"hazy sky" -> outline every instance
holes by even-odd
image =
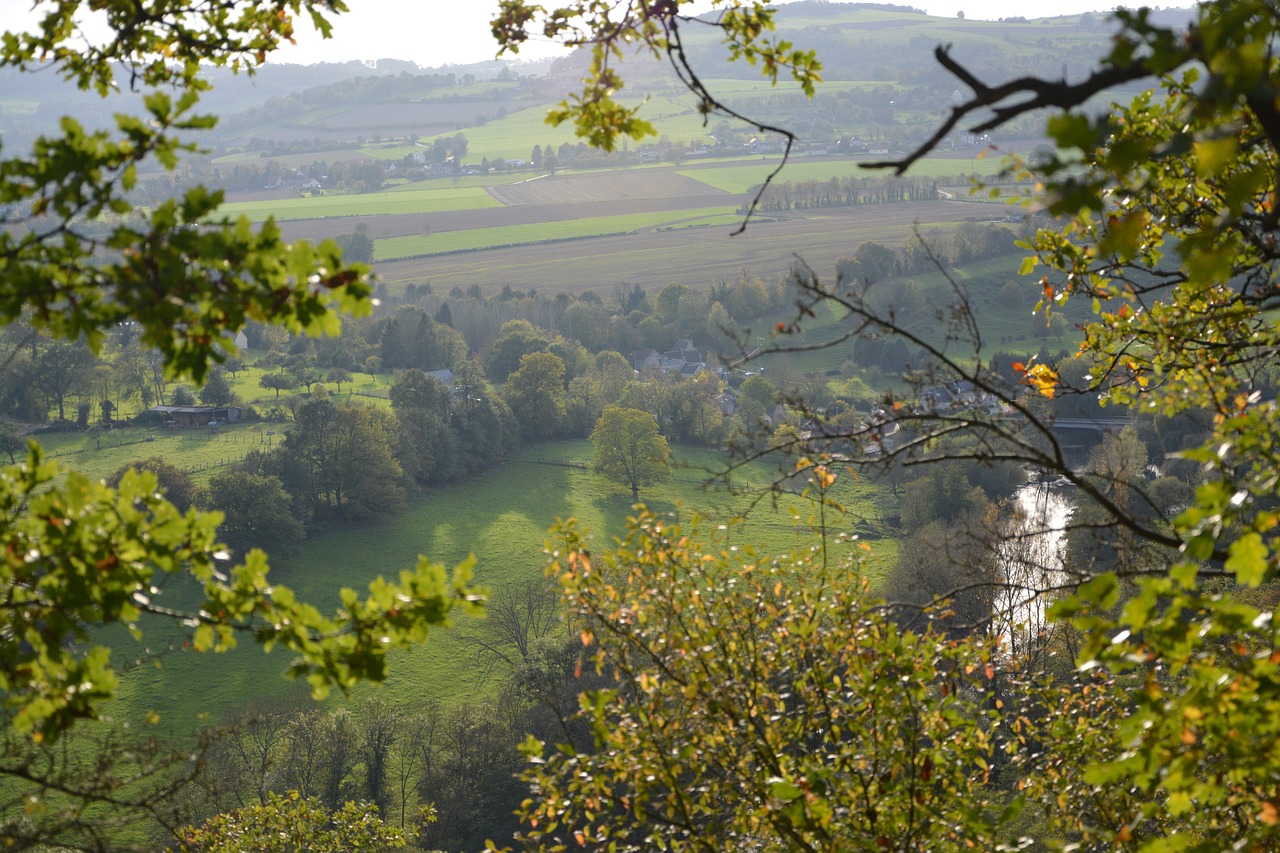
[[[299,27],[299,43],[280,54],[282,61],[301,63],[389,58],[412,60],[426,67],[491,59],[497,50],[489,32],[488,22],[497,0],[346,0],[353,11],[338,17],[332,40],[325,41]],[[962,10],[969,19],[993,19],[1018,15],[1050,16],[1109,8],[1108,4],[1099,0],[1046,0],[1033,4],[1017,0],[905,0],[902,4],[921,7],[931,14],[952,17]],[[31,0],[0,0],[0,27],[11,30],[30,21]],[[553,45],[532,43],[521,53],[522,57],[559,53]],[[709,9],[708,1],[698,4]]]

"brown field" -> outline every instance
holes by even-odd
[[[505,285],[549,293],[593,290],[603,295],[619,282],[638,283],[652,290],[673,282],[704,288],[722,279],[735,279],[744,271],[767,279],[784,273],[800,257],[820,275],[831,276],[836,260],[849,255],[864,241],[878,241],[895,248],[918,227],[926,237],[948,231],[957,222],[988,215],[982,207],[960,202],[935,202],[865,206],[792,214],[787,219],[753,221],[745,234],[731,237],[729,228],[708,227],[574,240],[381,263],[374,270],[388,284],[429,283],[438,291],[478,284],[485,293],[495,293]]]
[[[670,168],[647,169],[573,174],[560,174],[489,188],[489,193],[506,205],[557,205],[623,201],[635,199],[698,199],[698,203],[683,205],[688,208],[711,206],[724,203],[729,194],[710,188],[705,184],[678,174]],[[717,199],[706,203],[709,193],[715,193]],[[615,213],[640,212],[629,208]]]

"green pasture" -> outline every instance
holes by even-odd
[[[566,142],[576,146],[580,140],[574,134],[571,123],[555,127],[546,123],[546,117],[553,104],[543,103],[536,106],[513,112],[500,119],[494,119],[481,126],[470,126],[462,129],[468,141],[468,162],[477,162],[482,155],[492,161],[499,159],[529,161],[534,145],[557,149]],[[645,106],[643,117],[654,124],[659,134],[678,140],[710,139],[691,97],[678,98],[661,96],[651,99]],[[634,149],[648,142],[657,142],[658,136],[628,144]],[[456,132],[445,132],[437,135],[449,139]],[[431,136],[422,140],[429,145],[437,136]]]
[[[211,162],[216,165],[226,167],[233,167],[240,164],[264,164],[272,162],[293,168],[307,168],[318,160],[324,160],[329,162],[362,159],[356,141],[352,140],[337,147],[313,151],[298,151],[294,153],[269,153],[258,150],[233,150],[212,158]]]
[[[406,141],[398,141],[396,142],[367,143],[362,147],[357,149],[359,154],[370,159],[391,161],[398,162],[408,155],[416,151],[423,151],[420,147]]]
[[[244,215],[256,222],[272,217],[278,220],[312,219],[317,218],[427,213],[494,208],[502,205],[480,186],[451,185],[441,182],[441,186],[408,185],[404,188],[373,193],[342,195],[327,195],[286,199],[226,203],[219,209],[229,216]]]
[[[47,456],[66,468],[72,468],[93,478],[106,478],[124,465],[152,457],[160,457],[189,472],[197,482],[205,482],[211,474],[240,460],[252,450],[266,448],[271,438],[265,433],[276,426],[260,424],[232,424],[213,430],[206,428],[186,428],[180,429],[123,427],[107,431],[46,433],[32,436],[43,448]]]
[[[541,576],[546,562],[544,546],[555,520],[573,517],[602,544],[619,534],[632,511],[630,490],[590,472],[591,444],[585,440],[532,446],[490,473],[415,501],[404,514],[380,524],[334,530],[311,538],[299,559],[275,564],[271,578],[296,589],[326,610],[336,605],[339,586],[363,589],[376,575],[394,573],[415,563],[419,553],[451,566],[473,553],[477,560],[475,582],[489,587]],[[249,696],[272,702],[300,692],[300,688],[279,677],[289,661],[286,653],[265,654],[250,648],[223,655],[197,655],[182,648],[179,633],[166,626],[149,626],[142,646],[134,645],[122,631],[118,640],[121,660],[150,660],[127,674],[114,712],[122,719],[143,719],[149,711],[160,715],[162,727],[175,733],[187,730],[204,714],[209,722],[245,704]],[[641,498],[655,511],[677,517],[682,526],[697,523],[702,535],[714,548],[754,548],[764,555],[782,555],[814,545],[814,503],[790,492],[776,496],[765,489],[775,479],[775,470],[761,463],[735,475],[734,485],[751,491],[731,492],[712,484],[725,459],[713,451],[676,448],[679,465],[670,482],[641,490]],[[497,684],[480,680],[476,663],[459,630],[483,630],[483,622],[468,621],[452,629],[434,631],[424,647],[395,655],[382,695],[392,703],[419,703],[433,698],[449,703],[471,701],[492,691]],[[871,486],[843,472],[831,496],[848,506],[849,515],[828,511],[828,527],[834,532],[851,529],[857,517],[874,515]],[[890,541],[872,542],[866,572],[877,578],[896,548]],[[840,558],[867,557],[863,547],[845,543],[835,546]],[[191,599],[189,590],[175,589],[176,604]]]
[[[720,218],[727,224],[732,217],[733,207],[716,207],[664,212],[622,215],[579,220],[564,220],[516,225],[442,232],[426,235],[412,235],[375,240],[375,260],[382,261],[447,253],[625,233],[659,227],[681,227],[686,224],[700,224]]]

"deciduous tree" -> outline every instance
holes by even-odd
[[[666,440],[659,432],[658,425],[653,415],[641,410],[609,406],[604,409],[591,434],[591,439],[594,445],[594,469],[608,478],[628,486],[631,490],[633,501],[638,501],[640,487],[670,478],[670,450]]]
[[[899,630],[867,594],[854,566],[826,566],[819,549],[780,563],[704,545],[698,537],[647,513],[634,520],[617,548],[592,549],[572,524],[558,530],[550,573],[562,580],[566,605],[592,647],[586,651],[614,685],[582,695],[580,713],[595,740],[591,748],[549,747],[530,737],[523,750],[533,760],[524,775],[535,795],[524,804],[525,839],[534,850],[566,850],[578,846],[623,850],[996,850],[1002,824],[1017,812],[986,790],[999,742],[996,710],[983,702],[982,687],[989,676],[989,651],[977,643]]]
[[[244,555],[254,548],[259,548],[274,556],[285,558],[296,556],[305,537],[305,528],[290,510],[290,497],[277,477],[232,470],[215,475],[209,479],[207,507],[220,511],[223,517],[218,529],[218,535],[236,555]]]
[[[401,508],[405,495],[400,480],[403,472],[391,451],[395,423],[390,412],[369,405],[336,404],[329,400],[316,400],[299,407],[295,417],[295,424],[286,437],[282,449],[286,462],[286,472],[296,472],[297,482],[288,482],[292,490],[299,490],[309,498],[312,515],[318,519],[359,519],[396,511]]]
[[[565,367],[560,357],[548,352],[535,352],[521,357],[519,369],[511,373],[503,387],[503,395],[525,438],[531,440],[542,440],[556,436],[560,431],[566,415],[566,392],[564,383]]]
[[[280,390],[288,390],[298,387],[298,378],[289,371],[281,371],[276,373],[267,373],[260,377],[259,386],[265,389],[275,390],[275,400],[279,400]]]

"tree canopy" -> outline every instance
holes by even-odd
[[[639,500],[639,487],[666,479],[670,476],[670,450],[664,437],[660,434],[657,422],[652,414],[640,410],[610,405],[604,408],[591,434],[591,439],[594,445],[594,469],[605,476],[630,488],[633,500]]]

